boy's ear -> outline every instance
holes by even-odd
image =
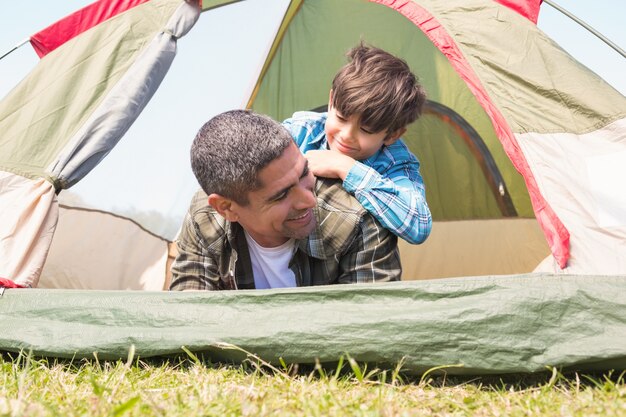
[[[332,109],[332,105],[333,91],[331,87],[329,94],[329,98],[328,107],[327,105],[329,111],[330,110]]]
[[[215,193],[208,196],[208,204],[212,207],[223,217],[227,220],[231,222],[237,222],[239,217],[236,208],[236,204],[232,200]]]
[[[383,143],[387,146],[391,145],[392,144],[396,141],[405,133],[407,129],[405,127],[401,128],[400,128],[395,131],[391,133],[384,139]]]

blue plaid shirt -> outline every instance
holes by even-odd
[[[347,175],[343,183],[345,190],[354,195],[361,204],[386,228],[399,237],[410,243],[417,244],[424,242],[429,235],[432,227],[432,217],[426,201],[423,180],[419,172],[419,161],[409,150],[401,139],[389,146],[384,146],[375,154],[368,159],[356,162]],[[304,112],[297,112],[282,123],[291,134],[302,152],[305,153],[310,150],[329,149],[324,129],[328,113]]]

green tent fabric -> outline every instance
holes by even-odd
[[[6,289],[0,297],[0,349],[13,352],[24,351],[38,355],[72,358],[125,359],[133,344],[137,356],[143,358],[184,353],[183,346],[193,352],[206,354],[211,360],[242,361],[248,352],[272,363],[334,363],[343,355],[393,369],[400,362],[406,371],[421,373],[434,367],[450,365],[445,371],[451,374],[483,374],[545,371],[547,366],[583,370],[626,369],[626,277],[547,275],[528,275],[462,278],[377,285],[333,286],[280,290],[174,293],[127,291],[27,290]]]

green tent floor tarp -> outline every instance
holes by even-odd
[[[335,362],[347,354],[356,360],[394,367],[402,361],[404,371],[420,373],[439,366],[457,365],[446,370],[451,374],[495,374],[545,371],[547,367],[586,370],[626,369],[626,276],[527,275],[489,276],[418,281],[373,285],[315,287],[277,290],[177,293],[167,292],[5,289],[0,297],[0,350],[7,352],[27,351],[39,356],[66,358],[93,358],[96,351],[99,359],[125,359],[132,345],[140,358],[184,354],[184,349],[208,355],[213,360],[243,361],[247,351],[271,363],[296,363]]]

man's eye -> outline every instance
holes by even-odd
[[[288,193],[286,192],[284,192],[274,198],[274,201],[279,201],[284,200],[287,196]]]

